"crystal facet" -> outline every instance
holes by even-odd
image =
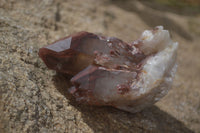
[[[176,54],[178,43],[174,43],[170,38],[169,32],[167,30],[163,30],[163,26],[159,26],[154,29],[144,31],[139,39],[130,44],[126,43],[119,39],[112,37],[106,37],[86,32],[81,32],[67,37],[40,49],[39,55],[47,66],[48,68],[64,73],[73,75],[71,82],[73,85],[68,91],[80,102],[92,105],[107,105],[131,112],[136,112],[154,103],[166,94],[171,87],[176,70]]]

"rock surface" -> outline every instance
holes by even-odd
[[[23,0],[15,1],[10,1],[0,0],[0,99],[0,132],[84,132],[157,132],[164,133],[173,132],[177,133],[192,132],[200,132],[200,92],[199,88],[200,84],[200,52],[199,37],[200,15],[197,13],[195,17],[191,16],[176,14],[172,12],[163,13],[163,11],[153,9],[149,6],[135,1],[128,1],[122,4],[120,0],[116,1],[102,0],[104,1],[87,0],[83,3],[81,0],[69,1],[54,0],[30,1]],[[70,86],[69,81],[70,77],[66,77],[48,70],[37,55],[39,48],[67,35],[80,31],[87,31],[95,33],[101,33],[105,35],[112,35],[129,42],[138,37],[139,33],[146,29],[152,29],[154,26],[163,24],[167,29],[171,29],[173,38],[180,43],[178,53],[179,68],[175,80],[173,88],[167,96],[155,105],[139,113],[132,114],[109,107],[93,107],[80,105],[76,103],[72,97],[67,94],[66,89]]]

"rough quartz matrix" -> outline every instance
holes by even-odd
[[[174,75],[176,71],[176,54],[178,43],[172,41],[168,31],[164,30],[162,26],[158,26],[151,30],[147,30],[143,32],[140,38],[132,43],[126,43],[121,40],[114,37],[106,37],[86,32],[80,32],[62,39],[40,49],[39,55],[47,66],[49,68],[59,72],[73,75],[71,82],[73,86],[68,91],[75,97],[78,102],[94,105],[106,105],[111,106],[130,112],[137,112],[146,107],[153,104],[166,94],[171,87]]]

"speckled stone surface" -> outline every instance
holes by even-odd
[[[197,16],[185,16],[169,12],[165,14],[161,11],[155,10],[140,3],[132,1],[128,1],[123,4],[119,1],[114,1],[104,0],[100,2],[93,0],[87,0],[83,3],[81,0],[67,1],[56,1],[50,0],[36,1],[32,0],[28,1],[23,0],[15,1],[10,1],[0,0],[0,132],[12,133],[31,132],[81,132],[85,133],[102,132],[150,132],[167,133],[171,132],[180,133],[200,132],[200,92],[199,88],[200,84],[200,58],[199,32],[200,18],[199,14],[194,14]],[[66,90],[69,86],[69,77],[65,77],[48,70],[39,58],[37,53],[39,48],[64,36],[80,31],[87,31],[95,33],[101,33],[105,35],[112,35],[121,38],[128,42],[138,37],[139,34],[146,29],[152,29],[153,26],[164,24],[166,28],[171,30],[173,39],[180,43],[178,53],[179,68],[174,83],[173,88],[166,97],[153,106],[139,113],[133,114],[125,112],[109,107],[100,107],[84,106],[76,103]]]

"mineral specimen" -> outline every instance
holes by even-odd
[[[39,55],[47,66],[48,68],[64,73],[73,75],[71,82],[73,86],[67,90],[80,102],[92,105],[111,106],[130,112],[136,112],[154,103],[166,94],[171,87],[176,68],[176,54],[178,43],[174,43],[170,38],[169,32],[167,30],[163,30],[163,26],[158,26],[151,31],[147,30],[143,32],[140,38],[132,43],[128,44],[119,39],[112,37],[106,37],[86,32],[80,32],[62,39],[40,49]]]

